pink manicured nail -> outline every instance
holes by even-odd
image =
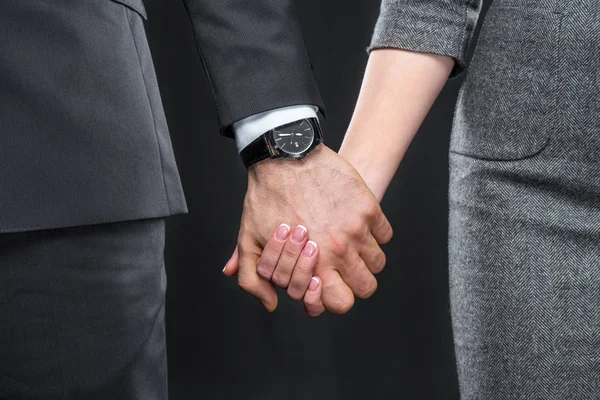
[[[276,232],[276,238],[279,240],[283,241],[287,239],[291,229],[289,225],[285,224],[281,224],[278,228]]]
[[[294,232],[292,236],[292,240],[296,243],[301,243],[305,238],[308,229],[301,225],[299,225],[295,228]]]
[[[304,247],[303,252],[302,250],[302,255],[306,257],[311,257],[313,256],[315,252],[317,247],[316,243],[312,241],[308,241]]]
[[[313,276],[309,285],[308,290],[312,291],[316,291],[318,288],[320,283],[318,278]]]

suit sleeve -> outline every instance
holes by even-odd
[[[427,53],[449,56],[455,59],[456,63],[450,77],[458,76],[466,66],[466,56],[481,9],[481,0],[382,0],[380,13],[368,51],[383,48],[395,48]]]
[[[197,46],[213,92],[222,134],[234,138],[232,124],[247,117],[277,108],[298,105],[314,105],[324,114],[324,107],[315,80],[292,0],[183,0],[192,23]]]

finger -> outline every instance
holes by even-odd
[[[304,297],[311,281],[318,258],[318,247],[316,243],[312,241],[308,241],[305,245],[297,262],[293,270],[287,292],[292,299],[299,300]]]
[[[370,220],[370,225],[372,234],[379,244],[384,244],[388,243],[391,239],[393,235],[393,231],[392,227],[384,213],[379,205],[375,205]]]
[[[369,298],[377,289],[377,281],[373,274],[369,270],[364,261],[358,253],[352,257],[346,257],[347,263],[345,267],[339,271],[341,277],[348,286],[356,297],[363,299]]]
[[[263,279],[259,276],[256,270],[256,263],[260,255],[260,248],[255,244],[248,239],[240,241],[239,247],[239,260],[238,283],[241,289],[254,296],[260,301],[267,311],[271,312],[276,309],[278,300],[274,286],[270,282]]]
[[[340,275],[339,272],[333,269],[325,269],[320,275],[322,286],[322,300],[326,309],[332,313],[337,314],[344,314],[352,308],[354,304],[354,296],[352,291],[348,285],[344,281]]]
[[[268,281],[271,280],[274,271],[276,267],[291,230],[290,226],[286,224],[281,224],[274,233],[265,246],[257,263],[257,272],[259,276]]]
[[[273,283],[283,288],[287,288],[289,284],[294,268],[307,239],[307,228],[299,224],[286,242],[274,272],[271,279]]]
[[[231,277],[232,276],[236,275],[238,273],[239,263],[239,255],[238,248],[237,245],[231,257],[227,263],[226,264],[222,272],[227,276]]]
[[[316,317],[322,314],[326,310],[321,299],[322,291],[322,284],[320,279],[316,276],[311,278],[311,281],[307,291],[304,297],[304,306],[306,313],[312,317]]]
[[[386,264],[386,256],[374,237],[372,235],[369,240],[361,250],[360,253],[361,258],[363,259],[367,267],[372,274],[377,274],[381,272],[384,268]]]

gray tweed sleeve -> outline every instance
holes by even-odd
[[[449,56],[455,59],[456,64],[451,76],[457,76],[466,66],[466,55],[479,14],[482,0],[382,0],[380,15],[377,21],[371,43],[367,50],[370,54],[372,50],[384,48],[395,48],[413,51]]]

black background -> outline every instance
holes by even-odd
[[[221,271],[235,246],[246,182],[245,171],[232,140],[219,136],[213,101],[194,42],[190,23],[181,0],[145,0],[149,18],[146,26],[190,214],[168,218],[166,256],[168,277],[167,326],[171,399],[186,399],[423,399],[458,399],[447,286],[447,153],[452,115],[460,78],[449,81],[408,152],[381,205],[396,231],[393,240],[384,248],[389,260],[386,268],[378,277],[380,287],[372,298],[360,302],[345,316],[326,314],[314,320],[304,315],[301,304],[291,301],[282,290],[278,309],[272,314],[265,313],[258,302],[238,288],[236,279],[224,277]],[[319,86],[328,110],[328,119],[323,122],[326,144],[337,151],[353,111],[367,59],[366,49],[380,8],[377,0],[301,0],[296,3]]]

